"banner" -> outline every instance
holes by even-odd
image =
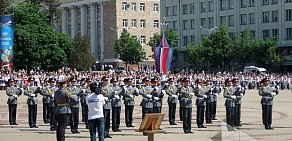
[[[158,47],[156,47],[154,51],[155,59],[156,72],[163,73],[165,73],[170,70],[171,66],[172,57],[173,53],[173,48],[169,47],[169,45],[165,36],[163,34],[163,36]]]
[[[4,67],[9,67],[10,71],[13,66],[13,54],[14,36],[13,19],[13,15],[7,15],[0,17],[0,54],[1,62],[0,60],[1,66],[2,71]]]

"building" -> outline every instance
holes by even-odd
[[[239,33],[247,29],[251,30],[251,34],[257,38],[262,39],[274,36],[278,36],[279,40],[278,46],[280,51],[282,52],[284,56],[289,55],[292,49],[292,0],[161,0],[161,17],[166,17],[168,23],[170,28],[177,32],[179,39],[179,46],[181,51],[179,55],[179,62],[187,62],[185,51],[185,47],[190,43],[200,41],[205,36],[212,32],[211,30],[216,30],[216,27],[224,23],[229,27],[229,35],[231,36],[235,33]],[[285,64],[287,65],[292,65],[292,64]]]
[[[145,52],[146,59],[144,63],[154,64],[154,61],[152,57],[152,49],[147,44],[155,32],[160,32],[160,0],[149,0],[141,1],[137,2],[136,0],[64,0],[61,6],[61,23],[59,28],[61,32],[69,34],[73,38],[79,33],[83,36],[88,36],[90,39],[91,49],[91,53],[96,57],[98,61],[102,63],[113,62],[119,61],[115,52],[114,51],[114,42],[120,35],[123,30],[127,30],[130,34],[136,37],[140,42]]]

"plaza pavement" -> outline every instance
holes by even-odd
[[[261,112],[260,97],[257,90],[247,90],[246,94],[243,99],[242,106],[242,114],[241,118],[243,126],[238,129],[238,131],[232,132],[226,131],[225,114],[224,99],[221,93],[218,99],[217,116],[218,120],[214,121],[214,124],[205,124],[208,128],[203,129],[196,126],[196,113],[195,98],[193,98],[193,111],[192,130],[195,134],[184,134],[182,127],[182,122],[178,120],[178,106],[177,109],[176,118],[178,125],[170,126],[168,122],[168,106],[166,102],[166,98],[164,98],[162,113],[165,113],[165,117],[162,123],[161,128],[167,132],[164,134],[155,134],[155,141],[207,141],[211,140],[218,141],[224,140],[229,141],[233,140],[238,141],[273,141],[292,140],[292,122],[291,118],[292,108],[292,92],[288,90],[281,90],[279,95],[275,97],[273,111],[273,124],[274,130],[265,130],[261,118]],[[19,103],[17,111],[17,123],[20,125],[12,126],[8,124],[8,107],[6,103],[7,97],[4,91],[0,91],[0,141],[56,141],[55,131],[49,131],[49,125],[42,122],[42,105],[41,101],[42,97],[38,97],[38,112],[37,123],[40,128],[29,128],[27,114],[26,96],[22,95],[19,98]],[[138,129],[141,122],[141,108],[139,105],[142,97],[136,97],[136,104],[134,112],[134,128],[129,128],[125,127],[124,116],[124,107],[122,108],[121,127],[122,132],[110,132],[113,138],[105,140],[110,141],[147,141],[147,137],[138,132],[135,132],[135,129]],[[80,134],[71,134],[69,127],[66,131],[66,141],[90,141],[88,129],[85,128],[84,123],[80,121]]]

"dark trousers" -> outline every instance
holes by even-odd
[[[104,115],[104,125],[105,131],[104,129],[104,134],[107,135],[109,134],[110,122],[110,109],[103,109]]]
[[[57,120],[56,111],[56,107],[50,107],[50,114],[51,112],[50,120],[50,126],[51,130],[55,130],[57,127]]]
[[[241,104],[236,104],[235,107],[235,112],[234,121],[234,125],[237,126],[240,124],[241,110]]]
[[[121,107],[112,107],[112,130],[114,130],[119,129],[120,125],[120,118],[121,114],[120,116],[121,111]]]
[[[9,111],[9,123],[11,124],[16,123],[16,116],[17,104],[10,104],[8,105]]]
[[[49,107],[49,103],[43,103],[43,119],[44,123],[49,123],[51,114],[50,111]]]
[[[86,104],[87,103],[81,102],[82,116],[82,121],[86,123],[87,123],[88,117],[88,105]]]
[[[179,109],[179,115],[180,121],[183,121],[183,108],[181,102],[180,102],[179,106],[180,104]]]
[[[272,105],[262,105],[262,119],[263,123],[265,126],[266,127],[270,127],[272,123]]]
[[[212,118],[213,104],[215,103],[211,102],[206,102],[206,123],[211,123],[212,122]]]
[[[96,119],[92,119],[88,120],[89,129],[90,133],[90,141],[96,141],[96,128],[98,131],[98,135],[99,141],[104,141],[104,118],[98,118]]]
[[[153,107],[153,113],[161,113],[162,106],[161,108],[161,106],[159,107]]]
[[[31,126],[36,125],[37,113],[37,105],[28,105],[28,114],[29,112],[28,116],[29,122],[29,126]]]
[[[132,126],[133,118],[133,114],[134,106],[125,105],[125,118],[126,126],[129,127],[130,127],[131,124]]]
[[[234,126],[234,117],[235,113],[234,115],[235,111],[235,107],[226,107],[226,112],[227,126],[228,130],[233,130]]]
[[[169,107],[169,122],[170,124],[174,124],[175,122],[176,107],[176,103],[168,103]]]
[[[77,131],[78,131],[79,116],[79,106],[78,108],[74,107],[71,107],[71,112],[70,121],[70,125],[71,131],[74,131],[72,132]]]
[[[69,119],[69,114],[58,114],[57,117],[57,123],[58,121],[57,126],[57,131],[56,133],[57,141],[65,141],[65,132]]]
[[[215,119],[216,117],[217,103],[217,101],[214,101],[213,105],[212,114],[212,119]]]
[[[192,114],[192,108],[182,108],[183,116],[183,128],[184,132],[192,131],[191,130],[191,126]]]
[[[143,119],[145,115],[145,114],[149,113],[153,113],[153,108],[146,108],[142,107],[142,121]]]
[[[203,126],[204,120],[205,106],[197,106],[197,117],[196,122],[197,120],[197,126],[199,127]]]

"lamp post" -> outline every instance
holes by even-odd
[[[162,30],[163,36],[166,28],[166,27],[170,24],[166,23],[166,17],[163,17],[163,21],[164,22],[160,23]]]
[[[202,29],[208,31],[208,35],[210,35],[211,31],[214,31],[212,30],[217,29],[216,25],[214,28],[208,29],[201,26],[199,27]]]

